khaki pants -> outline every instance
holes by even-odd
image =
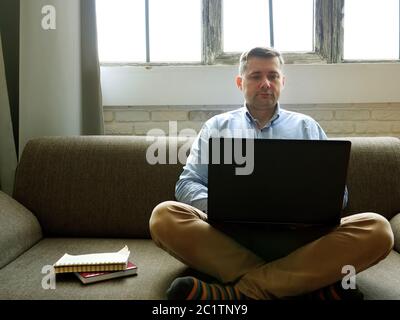
[[[311,292],[341,280],[345,275],[342,271],[343,266],[350,265],[360,272],[377,263],[388,255],[393,246],[393,234],[389,223],[383,216],[373,213],[362,213],[342,218],[340,226],[329,230],[306,228],[279,231],[259,226],[248,226],[244,225],[221,228],[209,224],[205,213],[189,205],[173,201],[166,201],[155,207],[150,220],[150,232],[155,243],[176,258],[194,269],[214,277],[223,283],[235,283],[237,288],[244,294],[253,299],[270,299],[294,296]]]

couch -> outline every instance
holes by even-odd
[[[162,201],[174,199],[174,185],[182,169],[182,164],[149,164],[145,154],[156,138],[112,136],[87,136],[83,137],[46,137],[33,139],[27,143],[21,156],[17,170],[13,198],[0,191],[0,299],[109,299],[152,300],[165,299],[165,292],[174,277],[192,273],[190,269],[154,245],[149,234],[148,221],[153,208]],[[388,257],[375,266],[357,275],[357,284],[367,299],[400,299],[400,140],[393,137],[356,137],[347,139],[353,141],[348,176],[349,203],[343,215],[368,211],[377,212],[389,219],[395,235],[395,246]],[[42,273],[43,266],[51,265],[65,253],[78,254],[120,250],[126,244],[131,249],[131,258],[138,266],[137,276],[84,285],[72,274],[57,274],[55,287],[43,285],[46,273]],[[173,137],[158,137],[158,142],[168,146],[177,140]],[[180,139],[178,148],[192,142]]]

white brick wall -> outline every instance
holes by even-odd
[[[114,120],[114,113],[110,111],[104,111],[103,115],[104,117],[104,122],[110,122]]]
[[[153,121],[178,121],[187,120],[188,118],[188,111],[179,111],[168,110],[164,111],[155,111],[151,112],[151,117]]]
[[[168,135],[169,131],[169,122],[167,121],[162,121],[156,122],[150,121],[148,122],[134,122],[133,124],[134,130],[134,134],[137,135],[145,135],[151,130],[152,130],[152,134],[150,135],[164,135],[161,131],[165,132],[165,135]],[[154,129],[158,129],[159,132],[160,130],[160,134],[158,134]]]
[[[395,123],[392,128],[392,134],[393,132],[395,136],[396,135],[400,137],[400,123]]]
[[[399,111],[395,110],[379,110],[377,111],[372,111],[372,119],[375,120],[389,120],[391,121],[396,120],[400,120],[400,109]]]
[[[240,107],[241,106],[176,106],[120,107],[108,106],[104,107],[105,133],[111,135],[146,135],[150,129],[161,129],[160,133],[173,135],[177,134],[192,135],[199,131],[206,120],[217,114]],[[317,120],[330,137],[353,136],[400,136],[400,103],[380,104],[343,104],[287,105],[282,107],[290,110],[306,114]],[[170,121],[177,121],[177,128],[171,127]],[[191,129],[183,133],[182,129]]]
[[[115,114],[116,122],[130,122],[149,121],[150,119],[150,112],[146,111],[116,111]]]
[[[355,111],[357,110],[336,110],[338,111],[334,111],[335,115],[335,119],[340,120],[350,120],[354,121],[365,120],[369,120],[370,118],[370,111],[368,110],[361,110]]]

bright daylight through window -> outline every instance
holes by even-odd
[[[145,3],[141,0],[96,0],[99,60],[102,62],[145,62],[146,58],[145,15]]]
[[[146,55],[151,62],[200,62],[201,58],[201,0],[148,0],[148,23],[149,27],[148,37],[146,37],[146,0],[96,0],[99,52],[99,58],[101,62],[146,62]]]
[[[270,46],[272,43],[270,35],[271,30],[270,15],[270,2],[267,0],[245,0],[241,1],[233,0],[225,0],[223,3],[223,36],[224,42],[223,47],[225,52],[241,52],[252,46],[263,45]],[[271,2],[273,16],[272,27],[274,43],[274,47],[283,52],[313,52],[313,42],[314,0],[276,0]]]
[[[399,0],[383,0],[379,1],[373,0],[345,0],[344,33],[344,59],[365,60],[395,60],[399,59]]]
[[[399,60],[399,0],[338,0],[334,3],[339,9],[333,10],[332,3],[324,0],[96,0],[99,52],[99,58],[102,63],[209,63],[222,62],[229,63],[228,57],[242,52],[250,47],[259,45],[272,46],[284,53],[294,53],[303,56],[315,52],[314,56],[329,62],[341,62],[345,60]],[[336,51],[336,59],[330,59],[327,53]],[[335,33],[330,33],[330,26],[336,26]],[[337,44],[334,39],[340,39]],[[238,61],[236,56],[232,61]]]

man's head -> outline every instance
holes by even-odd
[[[237,87],[243,92],[248,107],[258,109],[269,109],[274,108],[279,99],[281,90],[284,86],[285,78],[282,70],[284,62],[282,55],[274,49],[265,47],[256,47],[243,53],[240,58],[239,74],[236,78]]]

